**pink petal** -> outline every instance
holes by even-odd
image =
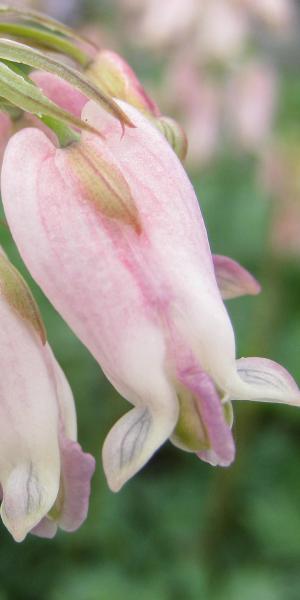
[[[82,109],[87,102],[87,98],[70,84],[56,75],[41,71],[33,71],[30,75],[30,77],[48,98],[57,104],[62,108],[70,112],[80,118]]]
[[[63,504],[61,513],[59,519],[59,526],[64,530],[70,532],[74,531],[79,528],[87,517],[91,484],[90,486],[91,479],[95,469],[95,460],[90,454],[84,453],[78,443],[62,438],[62,468]]]
[[[293,405],[300,405],[300,391],[294,379],[286,369],[277,363],[269,359],[252,357],[237,359],[237,371],[239,375],[248,388],[247,396],[242,388],[240,397],[238,394],[233,399],[245,399],[269,402],[281,402]]]
[[[233,462],[235,454],[235,448],[231,430],[225,419],[221,402],[214,385],[209,376],[199,368],[192,367],[191,369],[182,370],[178,372],[178,379],[183,385],[191,391],[196,398],[198,403],[198,409],[210,443],[211,447],[209,451],[203,451],[198,454],[199,458],[214,465],[228,466]]]
[[[53,520],[49,519],[48,517],[44,517],[30,532],[30,533],[39,537],[50,539],[54,538],[57,532],[58,527],[57,523]]]
[[[154,116],[159,116],[161,114],[157,105],[149,96],[137,77],[135,73],[128,63],[117,53],[110,50],[102,50],[96,57],[87,70],[87,75],[102,89],[113,97],[121,99],[138,108],[149,112]]]
[[[261,289],[260,285],[252,275],[237,262],[228,257],[219,255],[213,255],[213,260],[217,282],[223,299],[230,299],[245,295],[255,295],[259,293]]]

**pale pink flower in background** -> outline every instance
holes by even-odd
[[[113,385],[134,407],[114,425],[106,438],[103,449],[104,469],[111,489],[116,491],[145,464],[161,444],[170,437],[176,445],[196,453],[211,464],[229,465],[234,457],[229,400],[237,398],[284,402],[298,405],[300,401],[299,389],[286,371],[271,361],[254,358],[235,360],[235,342],[232,327],[217,284],[217,278],[227,298],[246,292],[257,293],[260,287],[239,265],[223,257],[215,257],[216,275],[204,225],[193,189],[180,162],[164,138],[142,114],[124,102],[118,101],[136,127],[126,129],[122,137],[119,123],[92,102],[85,105],[82,118],[100,130],[103,137],[83,134],[81,141],[63,149],[57,149],[43,133],[36,129],[23,130],[11,138],[4,157],[1,186],[6,215],[13,236],[27,266],[50,300],[94,356]]]
[[[172,65],[166,85],[170,98],[174,99],[174,106],[171,108],[179,114],[180,121],[186,133],[188,141],[187,166],[191,168],[198,168],[206,164],[213,159],[219,147],[221,122],[222,99],[219,88],[215,82],[207,77],[204,71],[197,68],[189,59],[184,56]]]
[[[273,252],[284,257],[290,257],[298,259],[300,254],[300,181],[299,177],[300,163],[300,145],[299,140],[274,144],[264,152],[261,171],[261,179],[264,186],[272,198],[273,206],[271,229],[271,245]]]
[[[273,69],[267,65],[259,62],[250,62],[241,68],[229,82],[227,100],[227,120],[231,134],[237,143],[243,148],[247,150],[260,150],[263,143],[267,141],[271,131],[276,107],[277,86],[276,77]]]
[[[189,143],[187,163],[192,168],[206,164],[214,159],[218,150],[222,151],[224,139],[234,141],[242,151],[250,151],[260,153],[261,147],[266,145],[274,120],[278,84],[276,67],[267,67],[264,59],[265,49],[260,47],[259,40],[263,39],[262,32],[267,31],[269,43],[284,33],[292,32],[296,4],[291,0],[216,0],[202,0],[176,3],[169,0],[163,3],[158,0],[118,0],[124,15],[128,14],[128,43],[140,46],[150,46],[164,58],[165,72],[160,89],[156,94],[162,98],[160,105],[163,112],[173,111],[186,132]],[[176,86],[169,85],[180,62],[186,62],[186,68],[199,73],[194,78],[194,83],[180,89],[180,79],[185,80],[179,71]],[[181,101],[182,95],[193,97],[190,102]],[[249,51],[255,43],[255,57],[250,57]]]
[[[248,30],[248,23],[247,14],[237,6],[234,6],[229,0],[210,0],[202,3],[202,11],[199,18],[195,43],[195,54],[198,55],[201,62],[213,59],[225,62],[231,59],[241,52],[247,38]]]
[[[94,459],[89,455],[83,453],[77,442],[76,415],[72,393],[64,375],[45,340],[45,332],[36,306],[28,288],[22,278],[1,251],[0,256],[0,283],[1,287],[0,308],[0,341],[1,355],[0,418],[1,446],[0,456],[1,510],[2,520],[16,541],[22,541],[29,532],[52,538],[58,526],[67,531],[72,531],[80,526],[87,514],[90,489],[90,480],[94,470]]]
[[[264,21],[270,26],[278,29],[285,30],[291,27],[293,21],[295,4],[293,0],[237,0],[237,3],[245,7],[253,14]]]
[[[164,0],[164,3],[159,0],[150,0],[142,2],[124,2],[121,0],[121,4],[127,9],[137,14],[134,20],[134,30],[140,43],[157,47],[172,45],[178,45],[181,39],[186,39],[197,24],[199,4],[199,0]]]

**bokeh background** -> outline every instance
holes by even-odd
[[[31,284],[47,326],[50,341],[69,379],[76,398],[81,444],[98,458],[88,521],[73,535],[60,532],[52,542],[29,536],[25,542],[17,546],[1,524],[0,559],[0,600],[300,600],[300,411],[296,408],[236,402],[234,432],[237,444],[237,460],[230,469],[215,469],[166,444],[141,473],[116,495],[107,490],[99,454],[106,433],[128,407],[105,379],[98,366],[38,290],[26,272],[5,228],[1,228],[1,240],[9,255]],[[265,356],[283,363],[300,383],[300,60],[300,14],[298,2],[289,0],[45,0],[38,2],[18,2],[22,6],[34,6],[78,28],[102,47],[115,48],[130,62],[165,113],[176,117],[185,127],[191,144],[186,166],[194,183],[207,225],[213,251],[236,258],[256,275],[264,289],[259,297],[233,300],[227,304],[236,332],[238,356]]]

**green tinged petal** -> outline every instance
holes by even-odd
[[[138,234],[141,232],[141,228],[138,211],[130,189],[125,179],[120,171],[90,146],[79,143],[71,145],[67,150],[70,163],[86,197],[104,216],[121,221],[133,227]]]
[[[40,338],[43,344],[45,344],[47,339],[46,332],[38,307],[25,281],[18,271],[10,262],[2,252],[0,255],[0,295],[3,296],[10,306],[21,318],[31,325]]]
[[[208,450],[210,446],[207,434],[199,412],[197,406],[197,402],[191,393],[183,389],[178,392],[179,407],[180,406],[179,418],[174,432],[171,439],[174,444],[187,451],[194,452],[198,452]]]

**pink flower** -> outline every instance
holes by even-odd
[[[286,29],[291,25],[295,11],[295,6],[293,0],[240,0],[241,4],[245,6],[252,13],[266,22],[269,26],[282,29]]]
[[[272,216],[271,239],[272,250],[281,256],[298,259],[300,254],[300,212],[299,187],[300,146],[296,137],[295,141],[288,139],[286,142],[276,143],[269,147],[263,156],[261,178],[263,184],[272,197],[273,205]]]
[[[221,105],[222,99],[219,87],[214,81],[210,81],[203,71],[200,73],[196,65],[191,62],[189,57],[183,56],[180,60],[176,61],[169,74],[168,91],[171,97],[176,99],[176,108],[180,111],[182,123],[188,139],[188,146],[187,163],[190,168],[196,168],[210,161],[214,156],[219,148],[220,142],[221,117],[222,109]]]
[[[154,116],[160,116],[160,112],[158,107],[155,102],[151,99],[140,82],[132,68],[129,65],[120,55],[110,50],[102,50],[95,58],[86,71],[86,75],[101,89],[111,96],[123,100],[132,105]]]
[[[29,270],[54,305],[94,356],[113,385],[134,407],[114,425],[106,438],[103,449],[104,467],[110,488],[116,491],[145,464],[161,444],[170,437],[175,444],[198,455],[212,464],[229,465],[234,457],[229,400],[239,398],[300,404],[300,394],[297,386],[285,370],[271,361],[257,358],[235,360],[235,343],[233,329],[219,291],[206,232],[195,194],[180,162],[163,137],[143,115],[124,102],[118,102],[136,126],[126,130],[122,137],[118,122],[90,101],[84,108],[82,117],[99,129],[104,137],[83,134],[81,141],[63,149],[57,149],[41,131],[30,129],[21,131],[10,140],[5,155],[2,173],[2,195],[7,219],[16,243]],[[226,297],[248,289],[257,294],[257,284],[234,262],[216,259],[218,278],[232,286]]]
[[[207,60],[213,59],[224,62],[230,60],[241,52],[248,36],[248,23],[247,14],[235,3],[225,0],[205,0],[200,16],[196,22],[200,24],[197,29],[196,46],[200,60],[203,56]]]
[[[250,63],[244,66],[236,76],[230,83],[228,98],[228,114],[234,138],[235,138],[242,147],[248,150],[255,150],[260,149],[263,142],[267,139],[271,129],[275,109],[276,97],[276,80],[275,75],[272,69],[262,63]]]
[[[1,383],[0,390],[0,430],[1,434],[0,477],[2,502],[1,509],[2,520],[16,541],[22,541],[29,532],[48,537],[55,535],[58,526],[67,531],[77,529],[86,518],[90,488],[90,480],[94,470],[94,459],[88,454],[84,454],[76,440],[76,415],[72,393],[64,375],[45,340],[45,333],[35,302],[23,280],[1,251],[0,258],[0,283],[1,287],[0,308]]]
[[[190,34],[198,17],[198,0],[167,0],[162,1],[158,0],[135,1],[129,0],[119,0],[123,7],[132,11],[137,12],[137,20],[134,18],[132,30],[138,38],[140,42],[154,46],[162,46],[168,44],[173,44]]]

